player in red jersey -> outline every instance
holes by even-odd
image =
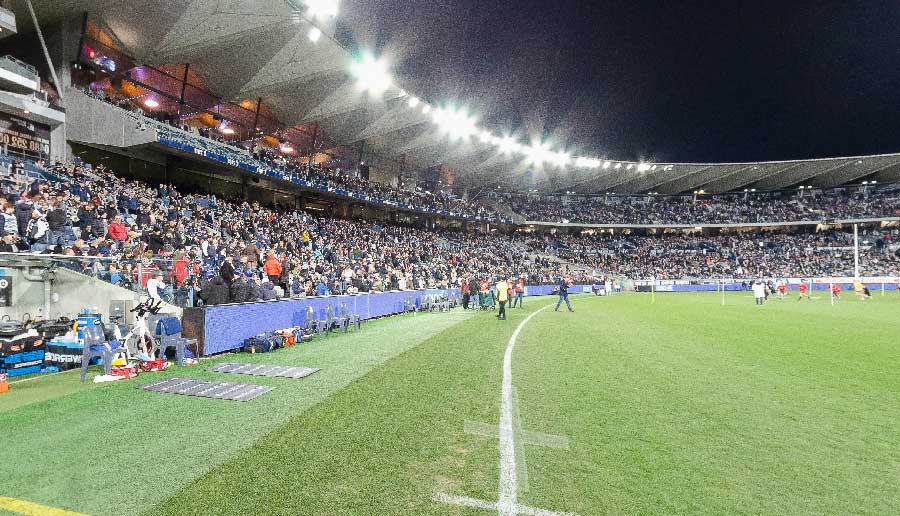
[[[805,296],[809,301],[810,297],[809,299],[808,287],[806,283],[802,282],[799,285],[799,296],[798,301],[802,300]]]
[[[782,281],[780,281],[777,286],[777,287],[779,298],[783,300],[785,297],[787,286],[786,282]]]
[[[831,293],[832,297],[836,300],[839,300],[842,290],[840,285],[836,283],[833,283],[831,289]]]

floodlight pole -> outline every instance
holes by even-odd
[[[858,224],[854,224],[854,279],[860,279],[859,262],[859,249],[858,228]]]

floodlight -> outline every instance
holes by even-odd
[[[611,162],[609,161],[605,161],[603,164],[603,168],[605,169],[609,169],[611,165]]]
[[[420,101],[418,97],[412,96],[408,101],[408,105],[411,109],[417,107]]]
[[[305,0],[307,7],[307,15],[312,18],[316,18],[325,19],[337,16],[338,12],[338,0]]]
[[[316,27],[312,27],[309,32],[308,35],[309,40],[314,43],[318,42],[322,34],[321,30],[320,29]]]
[[[499,149],[502,154],[511,154],[514,152],[519,150],[519,146],[514,137],[510,136],[506,136],[499,139],[498,145]]]
[[[144,105],[149,108],[152,109],[159,107],[159,102],[152,98],[149,98],[144,101]]]
[[[387,64],[384,60],[376,59],[371,53],[364,53],[361,59],[352,63],[351,67],[351,71],[357,80],[357,86],[360,91],[367,91],[374,96],[378,96],[384,93],[392,84],[392,79],[388,70]]]
[[[528,159],[529,163],[536,165],[540,165],[546,162],[552,161],[556,155],[556,154],[550,151],[549,146],[544,143],[532,143],[531,147],[526,148],[525,152]]]
[[[470,116],[465,108],[456,109],[450,107],[435,110],[433,116],[435,123],[454,140],[462,140],[478,133],[477,120],[475,116]]]

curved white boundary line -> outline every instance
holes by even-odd
[[[525,325],[536,315],[554,305],[550,304],[531,313],[518,325],[508,341],[504,357],[499,432],[500,468],[498,511],[501,516],[515,516],[518,512],[519,507],[517,499],[518,483],[516,470],[515,441],[513,422],[512,355],[519,334]]]

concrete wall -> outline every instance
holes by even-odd
[[[81,309],[95,306],[103,316],[108,321],[110,300],[127,300],[137,303],[137,295],[133,292],[97,279],[91,278],[63,268],[57,268],[49,292],[49,313],[45,313],[45,281],[30,281],[25,277],[31,273],[36,276],[43,271],[39,268],[28,268],[16,266],[8,266],[0,269],[6,278],[11,278],[13,283],[12,307],[0,307],[0,317],[6,315],[15,320],[22,320],[24,314],[30,314],[32,318],[54,319],[63,316],[74,318]]]
[[[128,147],[155,142],[156,138],[155,130],[147,126],[142,130],[138,129],[137,120],[123,110],[89,97],[77,90],[69,88],[66,92],[67,126],[67,139],[72,142],[119,147]]]

